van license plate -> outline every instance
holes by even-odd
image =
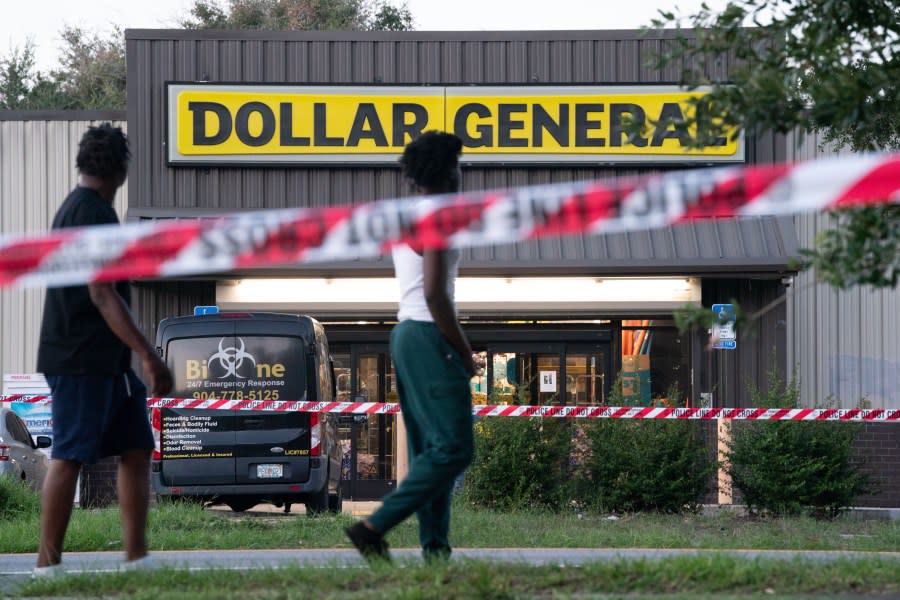
[[[279,464],[261,464],[257,466],[257,477],[261,479],[264,478],[281,478],[283,475],[283,465]]]

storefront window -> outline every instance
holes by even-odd
[[[567,404],[580,405],[602,405],[606,403],[606,388],[605,357],[601,354],[594,353],[590,354],[566,354],[566,382]]]
[[[489,358],[491,362],[491,389],[490,402],[498,404],[554,404],[559,402],[561,384],[560,363],[559,354],[538,354],[522,352],[492,352]]]
[[[474,359],[476,367],[476,374],[472,377],[470,381],[473,403],[476,404],[487,404],[489,400],[487,374],[487,351],[482,351],[474,354]]]
[[[491,357],[492,362],[491,403],[502,404],[508,404],[519,403],[515,401],[517,396],[516,359],[516,353],[493,353]]]
[[[365,423],[357,428],[356,453],[356,466],[358,479],[393,479],[393,453],[395,445],[393,427],[394,415],[370,415]],[[392,361],[384,354],[363,354],[358,357],[358,396],[366,402],[397,402],[396,381],[394,375]],[[385,361],[384,365],[385,369],[384,375],[385,387],[382,394],[381,382],[382,374],[380,370],[381,361]]]
[[[622,366],[619,376],[623,403],[627,405],[647,406],[652,405],[678,407],[688,406],[690,397],[690,345],[688,337],[680,334],[671,321],[649,320],[622,320]]]
[[[533,377],[537,379],[537,396],[538,404],[555,404],[559,402],[560,390],[561,383],[560,378],[560,362],[558,353],[551,355],[536,355],[536,368]]]
[[[334,366],[335,377],[337,397],[337,402],[348,402],[352,401],[351,373],[350,358],[350,354],[334,354],[332,358]]]

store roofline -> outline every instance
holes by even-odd
[[[125,109],[119,110],[0,110],[0,121],[125,121],[127,113]]]
[[[695,38],[693,30],[685,29],[643,30],[639,29],[605,30],[529,30],[507,31],[501,30],[479,31],[362,31],[340,30],[316,31],[277,31],[253,30],[194,29],[125,29],[125,40],[272,40],[295,41],[402,41],[406,42],[429,41],[571,41],[591,40],[604,41],[650,39],[674,39],[680,37]]]
[[[510,245],[497,246],[499,257],[477,258],[492,247],[472,249],[474,256],[464,251],[459,274],[466,276],[522,277],[555,275],[574,276],[712,276],[722,278],[771,279],[797,273],[796,263],[799,258],[799,244],[790,217],[745,217],[740,219],[718,219],[700,226],[680,225],[659,230],[666,243],[652,242],[646,230],[595,237],[611,240],[615,235],[619,244],[595,244],[585,235],[582,242],[568,240],[554,246],[551,256],[540,256],[544,245],[519,242],[523,247],[510,252]],[[295,267],[246,270],[229,274],[228,278],[265,277],[363,277],[392,276],[393,270],[389,259],[383,257],[339,261]],[[129,207],[126,218],[128,222],[177,218],[196,218],[245,212],[240,210],[158,207]],[[727,238],[735,232],[733,224],[741,219],[755,225],[747,229],[747,249],[754,248],[756,254],[728,251],[731,247],[744,248],[743,240]],[[682,241],[679,245],[694,248],[688,254],[674,245],[675,235]],[[605,251],[598,250],[599,246],[611,246]],[[204,279],[222,279],[215,275]],[[510,254],[524,256],[514,259]],[[624,235],[628,243],[621,243]]]

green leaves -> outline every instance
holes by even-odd
[[[733,436],[727,453],[726,468],[750,511],[784,515],[793,515],[809,512],[818,515],[835,516],[869,488],[869,481],[853,455],[853,443],[861,428],[858,424],[835,422],[734,422]],[[786,383],[776,370],[771,369],[766,391],[751,386],[752,406],[764,408],[794,408],[799,406],[799,387],[795,378]]]
[[[0,60],[0,108],[23,110],[62,109],[124,109],[126,102],[126,73],[124,37],[121,30],[116,28],[106,35],[68,26],[61,31],[63,42],[59,68],[45,74],[35,70],[33,46],[28,42],[21,51],[16,47],[9,55]]]
[[[825,130],[857,149],[900,146],[900,58],[896,50],[900,33],[900,2],[896,0],[772,0],[768,1],[734,0],[718,15],[705,8],[684,20],[671,13],[661,11],[653,26],[694,29],[694,35],[682,34],[650,63],[655,68],[684,64],[695,65],[685,73],[683,84],[693,86],[710,83],[709,73],[715,61],[732,55],[736,60],[729,65],[729,82],[713,81],[707,121],[694,117],[689,124],[699,126],[695,144],[702,145],[713,136],[706,128],[717,119],[753,131],[804,131]]]
[[[900,205],[888,205],[831,213],[831,217],[836,221],[836,227],[821,232],[817,237],[815,250],[802,250],[805,268],[815,268],[819,279],[839,288],[846,288],[856,285],[867,285],[890,288],[896,287],[900,278]]]
[[[228,0],[226,7],[216,0],[195,0],[190,12],[192,18],[183,20],[181,26],[190,29],[252,29],[275,30],[378,30],[399,31],[412,29],[413,21],[411,12],[405,4],[398,6],[382,0]]]
[[[684,65],[682,83],[690,88],[708,84],[711,93],[692,101],[694,111],[686,117],[692,147],[709,146],[730,127],[736,136],[742,131],[808,134],[822,131],[825,140],[857,151],[900,148],[900,0],[731,0],[722,12],[714,14],[706,4],[686,19],[664,10],[652,23],[656,28],[676,27],[680,34],[649,62],[652,69]],[[815,268],[820,279],[840,288],[863,284],[893,289],[900,279],[900,208],[879,206],[837,213],[836,227],[821,234],[815,248],[804,250],[800,268]],[[676,312],[676,323],[683,329],[711,327],[712,312],[706,309],[691,307]],[[728,81],[715,80],[711,75],[722,60],[728,60]]]

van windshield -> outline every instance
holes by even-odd
[[[175,380],[172,396],[201,399],[256,400],[286,400],[297,401],[306,399],[306,363],[302,340],[295,337],[240,335],[173,339],[169,342],[166,351],[166,358]]]

